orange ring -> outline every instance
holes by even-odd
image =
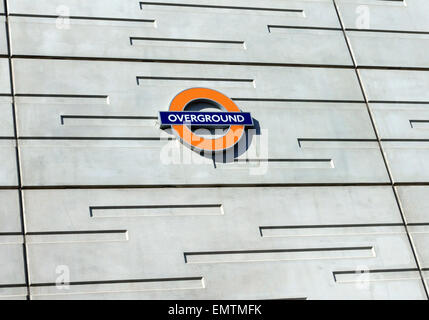
[[[172,126],[181,140],[192,147],[199,150],[216,152],[228,149],[234,146],[241,138],[244,132],[244,125],[231,125],[229,130],[226,135],[215,139],[209,139],[203,138],[195,134],[185,125],[174,125]],[[203,88],[193,88],[182,91],[172,101],[170,105],[169,111],[184,111],[185,107],[192,101],[201,99],[210,100],[222,106],[229,112],[241,112],[235,103],[231,99],[219,92],[211,89]]]

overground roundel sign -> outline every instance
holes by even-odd
[[[206,88],[191,88],[181,92],[173,98],[168,111],[160,111],[159,118],[161,127],[167,127],[171,126],[183,143],[195,149],[202,151],[216,152],[226,150],[232,147],[242,138],[246,126],[253,126],[253,120],[250,113],[241,111],[235,103],[229,98],[218,91]],[[190,129],[189,126],[208,127],[223,127],[228,126],[227,132],[222,136],[211,139],[206,137],[199,136]],[[204,101],[217,106],[222,112],[186,111],[185,109],[191,102]]]

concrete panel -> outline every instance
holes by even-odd
[[[317,30],[282,28],[256,28],[252,21],[243,20],[239,23],[231,23],[225,14],[219,20],[215,14],[209,19],[203,15],[186,14],[178,17],[176,10],[166,13],[165,18],[175,23],[169,25],[151,22],[107,21],[93,21],[72,19],[66,28],[58,28],[58,22],[53,18],[12,17],[11,22],[13,55],[89,57],[162,60],[272,63],[320,64],[325,65],[353,65],[342,32],[337,30]],[[199,28],[202,24],[206,28]],[[226,26],[219,29],[219,25]]]
[[[429,256],[427,248],[429,244],[429,197],[428,199],[429,190],[429,186],[401,186],[397,188],[402,207],[409,227],[408,228],[417,252],[417,256],[421,267],[427,270],[429,267]]]
[[[9,65],[8,59],[4,58],[0,58],[0,94],[11,94],[10,86],[10,82]]]
[[[400,101],[405,102],[429,102],[429,91],[426,89],[429,84],[429,72],[423,71],[395,70],[360,70],[366,92],[370,101],[383,101],[396,102]]]
[[[5,12],[4,7],[4,3],[2,3],[4,2],[0,3],[0,14],[4,14]]]
[[[429,143],[426,141],[416,141],[404,142],[383,142],[383,147],[395,182],[429,182],[429,165],[426,158],[429,156]]]
[[[429,22],[427,18],[427,13],[429,9],[429,3],[425,0],[388,1],[368,0],[336,0],[340,9],[341,15],[347,28],[356,29],[386,30],[407,31],[421,31],[425,32],[429,31]]]
[[[47,15],[56,16],[60,15],[65,16],[95,18],[133,19],[144,20],[156,20],[159,25],[169,24],[179,21],[181,17],[189,14],[198,15],[208,18],[220,19],[227,18],[233,25],[235,20],[241,23],[235,23],[235,28],[240,28],[244,20],[250,24],[263,29],[269,24],[295,26],[330,27],[340,27],[333,4],[330,0],[299,1],[289,0],[285,3],[280,3],[275,0],[255,0],[250,3],[244,0],[238,0],[233,2],[226,0],[217,0],[181,1],[173,0],[165,1],[161,0],[150,1],[151,5],[132,0],[110,0],[107,6],[105,0],[94,0],[89,3],[84,0],[78,0],[66,5],[60,0],[41,0],[36,3],[25,0],[15,0],[9,4],[9,12],[16,14]],[[205,26],[188,20],[189,25],[193,23],[197,29]],[[166,19],[173,11],[176,17],[172,20]],[[237,7],[248,8],[248,10],[233,9]],[[159,3],[165,5],[155,5]]]
[[[23,237],[18,235],[0,235],[0,284],[1,282],[0,291],[0,300],[4,296],[15,295],[13,288],[5,288],[6,286],[17,285],[25,285],[25,279],[23,257]]]
[[[18,107],[20,134],[26,136],[159,136],[159,132],[155,127],[155,119],[160,110],[166,110],[172,98],[183,89],[193,86],[212,86],[238,98],[237,103],[243,110],[249,109],[262,115],[260,108],[264,110],[269,106],[274,117],[277,108],[284,109],[287,113],[289,108],[301,108],[308,111],[309,116],[316,109],[327,117],[332,113],[338,112],[345,115],[345,119],[336,121],[354,121],[356,125],[363,126],[362,134],[356,134],[355,138],[368,138],[369,119],[364,115],[365,105],[310,104],[259,102],[244,100],[302,98],[310,97],[315,98],[359,99],[360,95],[354,74],[349,70],[320,69],[312,68],[283,68],[275,70],[281,80],[275,83],[263,77],[271,72],[271,67],[205,66],[201,70],[210,80],[207,68],[211,71],[211,76],[219,76],[226,81],[204,81],[195,70],[195,66],[162,64],[154,64],[159,66],[158,76],[166,76],[166,72],[172,74],[171,68],[182,70],[189,80],[180,81],[173,77],[169,80],[140,80],[137,87],[134,75],[155,74],[150,68],[153,64],[131,64],[96,62],[102,68],[91,74],[87,70],[93,63],[68,63],[66,68],[59,70],[64,61],[58,65],[57,61],[39,62],[54,67],[53,72],[48,78],[43,67],[40,70],[35,62],[19,60],[15,62],[17,77],[23,85],[17,85],[18,93],[31,96],[17,97],[16,102]],[[237,71],[231,76],[243,78],[243,83],[230,82],[223,72]],[[146,65],[148,70],[125,70],[124,74],[119,73],[125,66],[136,67]],[[296,78],[297,74],[302,74],[302,81],[297,83]],[[81,72],[74,74],[77,66],[82,66]],[[344,132],[337,138],[347,138],[348,134]],[[110,73],[108,68],[114,68],[118,73]],[[66,97],[58,97],[57,94],[66,94]],[[121,117],[132,117],[129,119],[117,119]],[[85,86],[80,86],[81,81],[85,81]],[[334,124],[328,118],[324,121]],[[104,77],[97,82],[99,75]],[[254,79],[253,83],[244,82]],[[249,71],[255,73],[250,76]],[[316,130],[310,126],[309,130]]]
[[[241,188],[106,190],[25,190],[25,204],[28,228],[35,236],[29,240],[29,256],[33,299],[60,298],[182,298],[193,299],[216,298],[291,298],[295,297],[316,298],[425,298],[417,272],[406,272],[406,268],[416,268],[393,194],[390,187],[338,187],[310,188]],[[69,290],[59,290],[54,287],[38,287],[37,283],[54,283],[57,276],[56,269],[59,264],[69,269],[72,284]],[[382,270],[386,271],[366,273],[364,278],[355,275],[356,270]],[[86,281],[100,281],[96,285]]]
[[[429,222],[425,225],[421,226],[409,226],[409,232],[411,236],[416,250],[417,258],[419,262],[422,269],[429,269],[429,250],[427,249],[429,244]]]
[[[204,158],[175,141],[67,141],[25,140],[20,143],[21,156],[24,186],[109,185],[169,185],[206,184],[210,185],[227,184],[306,183],[372,183],[389,182],[377,142],[353,143],[310,143],[303,147],[277,149],[267,155],[263,151],[255,155],[257,148],[251,149],[238,160],[230,163],[217,162],[215,168],[211,158]]]
[[[429,34],[413,34],[374,32],[358,32],[348,31],[347,35],[350,40],[358,66],[408,67],[425,68],[429,67],[429,58],[427,54],[429,47]]]
[[[5,17],[0,15],[0,55],[6,55],[8,54],[7,47],[6,28],[5,21]],[[1,7],[0,9],[1,11]]]
[[[91,102],[77,99],[49,98],[17,97],[16,101],[18,107],[18,117],[21,137],[125,137],[158,138],[171,130],[160,130],[155,110],[151,115],[153,117],[126,118],[129,114],[113,103],[106,104],[105,99],[99,99]],[[375,137],[365,104],[327,103],[317,102],[280,102],[236,101],[239,108],[251,113],[261,129],[268,129],[270,143],[275,151],[274,144],[297,146],[300,139],[375,139]],[[317,126],[311,125],[318,122]]]
[[[0,167],[0,186],[4,187],[17,186],[17,174],[16,161],[15,140],[0,140],[0,163],[2,164]]]
[[[0,137],[14,137],[13,118],[12,101],[11,97],[0,97]]]
[[[14,233],[21,232],[20,210],[19,205],[18,191],[14,190],[2,190],[0,193],[0,201],[1,205],[0,210],[0,235],[3,233]]]
[[[422,104],[388,104],[379,103],[375,104],[370,104],[375,119],[379,134],[382,139],[429,139],[429,110],[428,105]]]
[[[400,186],[395,188],[397,188],[400,200],[406,217],[407,223],[412,224],[429,224],[429,201],[428,197],[429,191],[429,187],[425,186]]]
[[[29,60],[28,60],[15,59],[16,94],[73,95],[109,96],[111,104],[121,101],[123,105],[130,105],[123,110],[136,109],[138,104],[139,116],[144,112],[151,116],[161,109],[167,109],[172,98],[182,90],[192,87],[209,87],[222,92],[232,98],[261,99],[355,100],[362,100],[362,95],[354,71],[349,69],[321,68],[274,67],[189,64],[116,62],[96,61]]]

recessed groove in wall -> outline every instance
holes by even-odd
[[[419,269],[381,269],[379,270],[364,270],[342,271],[334,271],[333,275],[335,282],[340,283],[370,282],[381,281],[393,281],[416,280],[420,280]]]
[[[5,236],[18,236],[23,234],[19,232],[18,232],[0,232],[0,237]]]
[[[27,233],[27,244],[32,244],[63,243],[70,243],[93,242],[105,242],[128,241],[128,230],[92,230],[90,231],[62,231],[40,232],[31,232]]]
[[[142,279],[124,280],[89,281],[75,282],[71,282],[69,290],[58,290],[56,283],[35,283],[31,284],[32,292],[32,297],[56,295],[67,295],[113,293],[121,293],[145,291],[172,290],[186,290],[205,289],[204,277],[183,277],[181,278]]]
[[[51,104],[55,103],[64,104],[110,104],[110,99],[108,95],[88,95],[66,94],[19,94],[19,93],[15,95],[17,102],[24,103],[47,103]]]
[[[429,226],[429,222],[425,223],[407,223],[408,226]]]
[[[98,189],[104,189],[108,190],[115,189],[145,189],[152,188],[150,189],[165,188],[181,188],[185,189],[200,188],[241,188],[264,187],[280,188],[287,187],[298,187],[302,188],[309,187],[357,187],[380,186],[391,186],[391,184],[387,182],[367,182],[363,183],[265,183],[257,184],[259,183],[237,184],[239,183],[231,184],[177,184],[135,185],[128,185],[124,184],[120,185],[46,185],[43,186],[39,185],[26,185],[21,188],[25,190],[47,190],[68,189],[72,190],[79,189],[87,190]],[[429,185],[429,181],[428,183],[397,183],[394,185]],[[3,188],[6,189],[17,189],[17,186]],[[50,141],[54,139],[46,139]]]
[[[411,128],[416,129],[429,129],[429,120],[409,120]]]
[[[326,169],[331,169],[335,168],[333,159],[234,159],[234,162],[224,166],[224,169],[236,169],[240,166],[244,169],[251,167],[258,167],[262,165],[266,165],[271,168],[282,168],[289,169],[287,168],[300,169],[298,168],[307,169],[317,168]],[[220,166],[224,165],[221,162],[219,165]]]
[[[110,21],[127,22],[146,23],[150,23],[154,25],[157,22],[153,19],[141,19],[123,18],[103,17],[99,17],[77,16],[69,16],[66,18],[73,20],[89,20]],[[57,15],[49,15],[27,14],[20,14],[14,13],[16,14],[9,14],[10,17],[19,17],[40,18],[48,18],[57,19],[60,17]]]
[[[397,101],[391,100],[393,101],[385,100],[369,100],[368,103],[379,104],[429,104],[429,101]]]
[[[183,47],[199,48],[216,49],[246,49],[245,42],[243,41],[221,40],[195,39],[166,38],[139,37],[130,37],[130,45],[154,46]]]
[[[346,139],[326,138],[299,138],[297,139],[299,147],[303,148],[304,147],[313,147],[316,145],[313,143],[321,142],[319,143],[328,142],[337,142],[336,146],[349,147],[351,146],[350,143],[358,143],[357,145],[358,147],[362,147],[361,143],[370,142],[377,142],[377,140],[375,139]]]
[[[289,298],[285,298],[271,299],[260,299],[263,301],[271,301],[286,300],[308,300],[308,298],[306,297],[293,297]]]
[[[27,285],[25,284],[0,284],[0,289],[7,288],[16,288],[27,287]],[[2,296],[0,292],[0,297]]]
[[[260,227],[260,231],[261,237],[271,238],[272,237],[307,237],[330,236],[341,236],[387,234],[398,234],[405,233],[404,224],[368,224],[366,225],[316,225],[294,226],[276,226]]]
[[[327,259],[339,259],[362,258],[368,258],[375,257],[375,252],[373,246],[364,246],[360,247],[346,247],[324,248],[287,249],[255,250],[231,251],[197,252],[184,252],[185,263],[233,263],[267,261],[287,261],[304,260]]]
[[[429,139],[380,139],[380,141],[385,142],[429,142]]]
[[[19,186],[15,186],[17,185],[13,186],[0,186],[0,190],[14,190],[19,189]]]
[[[85,61],[107,61],[130,62],[138,63],[140,62],[163,63],[175,64],[180,63],[186,64],[209,65],[232,65],[255,66],[287,67],[316,68],[346,69],[355,69],[350,65],[313,64],[285,63],[275,63],[252,61],[243,61],[199,60],[167,59],[154,59],[132,58],[105,57],[77,56],[64,56],[42,55],[13,55],[12,58],[17,59],[56,60]]]
[[[60,121],[61,125],[74,126],[141,126],[154,127],[159,117],[145,116],[103,116],[81,115],[60,115]]]
[[[235,98],[230,98],[234,101],[239,101],[260,102],[298,102],[319,103],[352,103],[356,104],[357,103],[361,104],[364,103],[364,100],[339,100],[307,99],[283,99],[261,98],[251,98],[233,97]]]
[[[174,137],[141,137],[88,137],[58,136],[44,136],[40,137],[34,136],[20,136],[19,139],[22,140],[70,140],[93,141],[170,141],[177,139]]]
[[[361,140],[347,140],[325,139],[311,139],[299,140],[298,138],[298,144],[300,148],[315,149],[357,149],[355,148],[362,149],[371,149],[378,148],[377,140],[367,140],[369,141]]]
[[[184,82],[182,81],[195,82],[205,82],[210,83],[211,81],[214,85],[221,86],[231,86],[238,87],[236,86],[251,88],[255,88],[255,79],[248,79],[226,78],[211,78],[189,77],[172,77],[150,76],[137,76],[137,85],[162,85],[165,83],[166,85],[173,81],[179,81]]]
[[[317,30],[336,31],[342,31],[342,29],[340,28],[326,27],[321,27],[301,26],[297,26],[277,25],[269,25],[267,26],[269,34],[270,33],[284,33],[285,31],[290,29],[295,30]]]
[[[75,281],[67,283],[71,286],[79,286],[92,285],[115,284],[120,284],[143,283],[156,283],[169,282],[192,281],[202,281],[205,279],[202,277],[180,277],[176,278],[164,278],[142,279],[136,279],[114,280],[88,281]],[[57,286],[57,283],[32,283],[30,287],[42,287]]]
[[[346,31],[359,32],[364,32],[383,33],[389,33],[408,34],[414,34],[429,35],[429,32],[427,31],[422,31],[402,30],[396,30],[376,29],[368,29],[350,28],[346,28]]]
[[[189,205],[150,205],[128,206],[92,206],[89,208],[91,217],[98,218],[113,218],[136,217],[149,217],[172,216],[209,216],[224,215],[223,205],[219,204],[191,204]]]
[[[304,17],[304,10],[300,9],[275,8],[273,7],[254,7],[232,6],[213,5],[191,4],[178,3],[160,2],[154,2],[140,1],[140,8],[142,11],[144,6],[167,7],[192,8],[213,9],[228,10],[251,11],[255,11],[280,12],[297,14]]]
[[[420,67],[416,66],[412,67],[408,67],[394,66],[396,65],[390,66],[374,66],[360,65],[356,67],[359,70],[365,70],[363,69],[372,70],[387,70],[406,71],[417,71],[422,72],[429,71],[429,67]]]

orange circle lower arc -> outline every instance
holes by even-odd
[[[231,125],[228,132],[224,136],[214,139],[209,139],[203,138],[195,134],[185,125],[174,125],[172,126],[182,141],[197,149],[207,151],[222,151],[233,147],[241,138],[244,132],[244,125]],[[186,106],[191,102],[198,99],[204,99],[213,101],[221,105],[228,112],[241,112],[238,107],[231,99],[219,92],[211,89],[203,88],[192,88],[181,92],[173,99],[170,105],[169,111],[184,111]]]

